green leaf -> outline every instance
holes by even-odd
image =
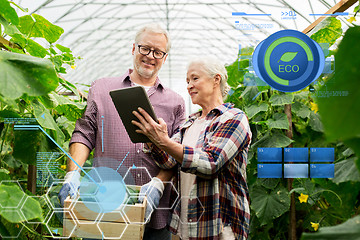
[[[21,48],[25,48],[27,44],[27,39],[21,34],[14,34],[10,40],[11,42],[15,43],[21,47]]]
[[[28,12],[28,8],[24,8],[17,4],[12,1],[9,2],[18,8],[22,11],[24,12]]]
[[[55,141],[61,146],[65,139],[65,135],[64,134],[59,128],[53,118],[48,109],[44,107],[45,106],[35,100],[31,103],[34,109],[34,114],[38,122],[43,128],[52,129],[56,131],[56,136]]]
[[[28,15],[24,16],[20,18],[19,30],[24,34],[26,35],[30,34],[29,37],[38,37],[45,38],[49,43],[53,43],[57,41],[63,33],[64,31],[62,28],[51,23],[43,17],[37,14],[32,14],[32,17]]]
[[[22,191],[18,185],[14,183],[7,183],[3,182],[0,186],[0,203],[3,208],[18,208],[22,207],[20,205],[24,198],[26,194]],[[7,219],[8,221],[13,222],[15,222],[11,219]],[[2,212],[1,215],[3,215]]]
[[[61,129],[61,127],[63,128],[68,132],[69,136],[71,136],[73,132],[75,127],[75,123],[74,121],[70,121],[69,119],[64,116],[59,117],[57,120],[56,119],[57,124]]]
[[[6,0],[0,0],[0,15],[9,22],[15,25],[16,25],[19,23],[19,19],[17,14],[15,10],[11,7],[9,2]]]
[[[269,100],[272,106],[282,106],[286,104],[292,104],[294,97],[294,95],[290,94],[284,94],[280,95],[272,95]]]
[[[10,110],[7,109],[0,111],[0,118],[21,118],[21,114],[20,116],[17,112]]]
[[[80,99],[80,95],[76,87],[74,86],[76,85],[74,85],[68,81],[65,80],[61,78],[59,78],[59,81],[62,85],[63,86],[68,90],[72,92]]]
[[[259,178],[258,180],[261,185],[268,189],[272,189],[271,190],[277,187],[280,181],[280,179],[276,178]]]
[[[18,101],[17,101],[13,99],[6,98],[4,97],[0,94],[0,101],[5,105],[7,105],[7,107],[9,110],[18,112],[21,111],[20,108],[19,104],[18,106]],[[2,116],[5,118],[6,118],[6,116]],[[1,83],[1,78],[0,81]]]
[[[245,47],[241,48],[240,53],[239,55],[242,56],[250,56],[252,55],[254,51],[254,47],[252,46],[247,46],[249,47]]]
[[[34,26],[31,32],[31,37],[41,37],[46,39],[49,43],[53,43],[57,41],[63,33],[64,31],[62,28],[51,23],[43,17],[37,14],[32,14],[32,15],[36,21]]]
[[[244,59],[239,61],[239,59],[237,59],[234,63],[226,67],[228,74],[228,81],[227,81],[230,86],[234,88],[237,88],[238,86],[243,80],[245,73],[249,71],[246,69],[249,65],[249,61],[248,59]]]
[[[19,210],[16,210],[14,211],[2,209],[0,212],[0,215],[6,219],[8,221],[12,223],[18,223],[24,221],[25,219],[22,214],[20,214]]]
[[[350,240],[359,240],[360,238],[360,216],[356,216],[350,219],[349,219],[345,222],[336,226],[326,227],[320,227],[317,233],[303,233],[301,239],[302,240],[333,240],[343,239]]]
[[[329,17],[324,20],[316,27],[317,31],[317,32],[312,35],[311,34],[311,39],[315,40],[318,43],[328,43],[330,48],[332,46],[339,37],[341,37],[342,33],[341,23],[340,20],[333,17]]]
[[[255,86],[247,86],[243,92],[242,92],[240,97],[244,99],[246,101],[251,102],[254,100],[252,100],[259,92],[258,88]]]
[[[270,129],[274,128],[279,129],[289,129],[289,123],[286,114],[282,113],[275,113],[273,117],[273,119],[269,119],[267,122],[268,125]]]
[[[30,54],[31,55],[37,57],[43,58],[47,55],[49,55],[48,51],[46,49],[36,42],[30,39],[27,39],[27,46],[25,48]]]
[[[347,158],[354,154],[354,152],[351,148],[347,148],[346,150],[342,152],[342,155]]]
[[[311,111],[310,113],[309,122],[309,126],[315,131],[320,132],[324,132],[323,124],[322,123],[320,119],[320,116],[317,114]]]
[[[56,109],[60,114],[64,114],[70,121],[75,121],[82,116],[82,115],[85,110],[85,108],[86,104],[82,103],[78,103],[71,100],[63,96],[59,95],[55,93],[52,93],[48,95],[52,98],[56,105]]]
[[[245,111],[249,119],[253,118],[256,114],[260,112],[267,111],[268,109],[268,104],[264,103],[261,103],[259,106],[255,105],[250,105],[249,107],[245,107]]]
[[[241,48],[239,51],[239,57],[231,65],[227,66],[226,67],[228,74],[228,83],[231,87],[236,88],[240,85],[239,84],[243,82],[244,76],[248,71],[249,63],[249,59],[243,59],[244,57],[242,56],[251,56],[254,50],[254,47],[244,47],[246,48]]]
[[[52,63],[48,60],[26,55],[1,51],[0,54],[0,85],[1,83],[0,93],[4,96],[10,99],[17,99],[25,93],[30,96],[35,96],[44,95],[49,92],[56,89],[58,85],[58,79]]]
[[[0,231],[1,237],[2,235],[5,239],[8,238],[13,238],[13,239],[19,235],[20,227],[21,224],[17,223],[11,223],[5,219],[1,217],[0,218]],[[25,239],[23,238],[18,238],[21,239]]]
[[[270,222],[274,219],[280,216],[289,210],[290,204],[290,200],[287,189],[282,186],[279,186],[272,191],[265,188],[261,186],[254,186],[250,194],[252,202],[251,203],[251,207],[255,212],[256,215],[259,219],[261,226],[266,224]]]
[[[240,97],[244,89],[244,87],[240,87],[236,89],[232,89],[234,92],[230,95],[227,96],[226,101],[226,102],[230,102],[236,105],[236,107],[240,109],[244,109],[245,105],[245,103],[243,99],[241,98]]]
[[[278,147],[278,148],[290,146],[289,145],[295,141],[291,139],[284,135],[280,133],[276,132],[277,133],[271,134],[273,135],[267,134],[256,142],[254,143],[252,147],[254,148],[255,147]]]
[[[0,171],[0,181],[5,180],[10,180],[10,178],[9,173],[10,173],[7,169],[1,168]]]
[[[53,92],[49,94],[50,98],[54,101],[55,105],[55,106],[64,105],[73,105],[78,108],[80,109],[84,109],[86,105],[85,103],[80,103],[73,101],[66,97],[58,94],[54,92]]]
[[[38,219],[40,220],[38,221],[43,221],[42,209],[40,204],[39,201],[38,201],[33,198],[29,196],[28,196],[25,201],[24,204],[21,209],[22,211],[22,212],[27,220]]]
[[[357,167],[360,172],[360,137],[354,137],[354,138],[344,141],[345,144],[353,149],[357,157],[357,159],[355,161]]]
[[[11,24],[5,20],[1,15],[0,18],[0,28],[2,24],[3,27],[4,25],[4,33],[5,33],[11,36],[14,34],[20,33],[18,29],[15,25]]]
[[[54,45],[57,47],[55,48],[57,48],[62,52],[64,52],[71,53],[71,52],[70,48],[65,47],[59,44]]]
[[[294,59],[298,52],[285,52],[278,61],[278,62],[280,61],[285,62],[289,62]]]
[[[56,104],[52,99],[50,95],[52,94],[50,93],[47,95],[45,95],[37,97],[36,99],[40,102],[48,109],[52,109],[56,107],[57,106],[57,102]]]
[[[35,57],[38,57],[43,58],[48,54],[49,54],[46,49],[36,42],[31,39],[29,39],[25,38],[22,34],[13,34],[11,39],[10,41],[15,43],[21,46],[21,48],[25,49],[29,54]],[[20,53],[24,53],[22,50]]]
[[[85,110],[86,109],[81,109],[72,104],[67,104],[65,105],[59,105],[56,109],[60,114],[64,114],[66,118],[70,120],[71,121],[75,121],[80,118],[83,114]]]
[[[291,108],[292,112],[296,114],[298,116],[302,118],[308,118],[310,115],[311,109],[310,111],[309,107],[304,104],[299,102],[294,102],[296,103],[293,103]]]
[[[18,130],[14,131],[14,133],[15,138],[14,145],[14,149],[13,156],[15,159],[27,164],[36,165],[36,154],[38,150],[40,144],[41,138],[41,134],[40,130]],[[8,157],[12,157],[11,155]]]
[[[13,168],[15,169],[21,167],[22,163],[22,162],[17,159],[15,159],[13,155],[9,154],[7,154],[6,156],[5,154],[4,160],[3,160],[9,168]],[[28,156],[26,152],[22,152],[22,154],[24,154],[27,159],[30,154]],[[14,149],[14,150],[13,154],[17,155],[17,149]],[[31,163],[35,164],[36,162],[34,158],[30,159],[34,161],[34,162]],[[14,146],[16,143],[16,139],[14,142]],[[16,132],[14,135],[16,136]],[[22,144],[24,143],[19,143]],[[33,157],[35,156],[34,154]]]
[[[32,103],[32,105],[34,109],[34,114],[37,119],[38,123],[44,128],[46,128],[56,130],[57,128],[56,122],[54,121],[53,117],[48,109],[46,108],[40,103],[34,100]]]
[[[4,184],[4,183],[0,185],[0,203],[4,208],[1,209],[0,215],[8,221],[12,223],[16,223],[37,218],[43,220],[42,213],[42,209],[39,202],[28,196],[20,189],[18,185],[14,184]],[[16,208],[10,211],[4,207],[11,208],[9,207]],[[20,214],[20,208],[23,214]]]
[[[35,23],[35,22],[31,16],[30,15],[26,15],[19,18],[19,23],[18,28],[22,34],[23,33],[25,35],[29,35],[29,34]]]
[[[356,157],[352,158],[351,158],[343,160],[339,162],[335,163],[335,174],[333,179],[331,179],[333,182],[337,184],[348,181],[360,181],[360,173],[355,164]]]
[[[318,98],[317,101],[327,137],[329,141],[351,139],[357,136],[360,136],[360,125],[358,121],[360,118],[360,111],[356,111],[360,105],[360,89],[358,86],[358,82],[360,74],[360,58],[356,57],[348,57],[360,51],[360,46],[358,43],[358,39],[360,39],[360,27],[350,27],[347,31],[339,46],[338,50],[335,56],[336,62],[336,71],[333,77],[329,80],[331,84],[326,85],[319,90],[326,91],[347,91],[349,96],[343,97]]]
[[[307,179],[299,179],[301,178],[297,179],[293,182],[293,189],[292,191],[299,193],[307,194],[308,195],[312,195],[315,190],[315,184],[311,181],[313,180]]]

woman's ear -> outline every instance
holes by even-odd
[[[220,85],[221,79],[221,78],[220,74],[216,74],[214,78],[214,82],[215,86],[218,85]]]

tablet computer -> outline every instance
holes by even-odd
[[[140,133],[138,133],[134,130],[140,129],[131,123],[132,120],[139,122],[137,118],[132,112],[137,110],[139,106],[146,111],[156,122],[157,118],[145,90],[142,86],[136,86],[127,88],[110,91],[110,95],[117,111],[130,138],[133,143],[140,143],[151,142],[148,137]]]

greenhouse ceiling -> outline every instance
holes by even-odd
[[[121,76],[127,69],[132,67],[132,58],[131,51],[135,33],[140,27],[149,22],[160,22],[170,33],[172,40],[172,48],[165,64],[160,73],[160,79],[164,84],[180,93],[187,100],[185,79],[187,62],[195,56],[208,55],[213,55],[220,59],[226,64],[230,64],[237,59],[240,46],[255,46],[271,34],[282,29],[293,29],[302,31],[328,10],[339,2],[339,0],[251,0],[230,0],[226,1],[216,0],[132,0],[20,0],[15,2],[25,8],[29,8],[29,13],[38,13],[64,29],[64,33],[60,39],[59,43],[72,49],[73,53],[83,59],[77,61],[75,70],[69,67],[68,74],[63,77],[74,83],[89,84],[96,79],[107,76]],[[343,28],[347,28],[349,24],[346,20],[350,16],[337,16],[342,22]],[[352,14],[353,6],[345,11]],[[188,111],[192,111],[193,106],[189,103]],[[81,89],[86,90],[85,86],[78,85]],[[18,12],[19,16],[26,13]]]

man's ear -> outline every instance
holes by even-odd
[[[163,59],[163,64],[164,64],[168,55],[169,54],[166,54]]]
[[[133,56],[135,53],[135,43],[133,43],[132,54]]]

